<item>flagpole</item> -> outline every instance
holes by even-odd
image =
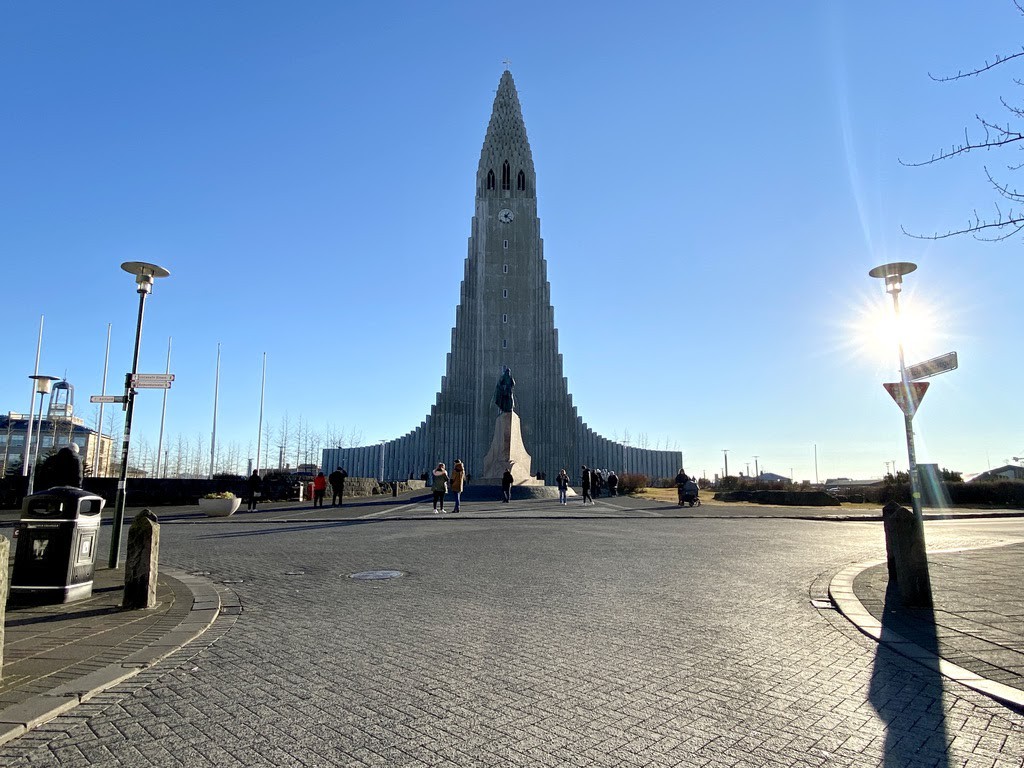
[[[214,470],[216,439],[216,433],[218,409],[221,348],[221,343],[218,341],[217,348],[216,368],[212,433],[211,441],[210,462],[210,479],[213,479]]]
[[[166,473],[166,461],[163,462],[163,466],[161,467],[162,445],[163,441],[167,400],[169,389],[164,389],[159,433],[157,450],[156,463],[154,470],[154,475],[159,478],[161,468]],[[172,346],[172,338],[169,335],[166,365],[166,374],[170,375],[171,348]]]

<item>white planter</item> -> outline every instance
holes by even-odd
[[[199,498],[199,507],[206,515],[211,517],[230,516],[239,508],[241,501],[240,497],[233,498],[217,498],[211,499]]]

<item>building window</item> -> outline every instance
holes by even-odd
[[[503,323],[507,323],[508,321],[508,315],[504,313],[503,313],[502,317],[502,321]]]
[[[507,299],[508,297],[508,291],[507,289],[503,289],[503,298]]]
[[[521,191],[525,191],[526,187],[525,175],[523,171],[519,170],[517,177],[517,190]]]
[[[503,266],[503,273],[506,274],[508,273],[508,266],[509,265],[505,264]]]
[[[507,339],[503,339],[502,342],[502,346],[503,348],[507,348]]]
[[[495,189],[495,174],[491,168],[488,172],[486,180],[486,189],[491,190]]]
[[[506,238],[503,242],[503,246],[506,250],[509,246],[509,242]]]
[[[502,177],[501,186],[502,190],[511,190],[511,180],[510,167],[507,160],[503,162],[502,171]]]

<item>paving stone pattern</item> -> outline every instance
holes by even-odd
[[[161,555],[179,569],[203,571],[242,600],[242,614],[221,617],[200,641],[116,688],[0,749],[0,764],[11,766],[934,766],[1022,766],[1024,718],[895,654],[886,653],[833,611],[812,608],[809,598],[843,565],[881,555],[881,526],[861,523],[636,519],[341,523],[166,525]],[[356,582],[347,574],[374,569],[400,569],[403,578]]]
[[[944,658],[977,674],[1024,691],[1024,645],[1021,641],[1021,628],[1024,624],[1024,588],[1018,566],[1021,558],[1006,557],[1014,553],[1024,553],[1024,545],[929,555],[929,564],[935,607],[934,612],[901,608],[897,600],[887,604],[884,594],[889,579],[885,565],[870,568],[857,577],[855,583],[858,593],[878,595],[876,600],[861,599],[866,609],[892,630],[924,647],[935,650]]]

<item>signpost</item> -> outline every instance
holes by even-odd
[[[958,367],[958,362],[957,353],[954,351],[925,361],[908,367],[907,370],[907,376],[910,381],[915,381],[933,376],[953,370]]]
[[[90,397],[90,403],[119,404],[124,404],[127,398],[123,395],[94,395]]]
[[[130,378],[132,388],[151,388],[170,389],[173,381],[175,377],[174,374],[162,373],[164,374],[135,374]]]

